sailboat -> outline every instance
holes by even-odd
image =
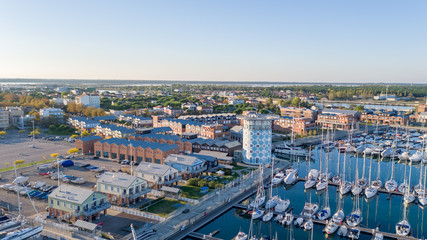
[[[266,209],[270,209],[275,207],[277,204],[279,200],[279,197],[277,195],[273,196],[272,197],[273,188],[273,184],[270,184],[269,194],[269,198],[265,206]],[[272,162],[272,169],[271,176],[273,179],[274,173],[274,159]]]
[[[361,193],[363,189],[362,188],[359,184],[358,179],[359,181],[358,176],[359,176],[358,163],[358,157],[356,154],[356,171],[355,180],[351,190],[352,194],[356,196],[360,195],[360,193]]]
[[[332,179],[332,183],[337,184],[339,184],[341,180],[340,171],[340,157],[341,159],[340,154],[342,153],[338,152],[338,160],[337,169],[337,173]]]
[[[352,227],[358,226],[361,223],[362,219],[362,214],[359,207],[359,195],[356,195],[355,202],[353,210],[350,215],[347,216],[346,221],[347,224]]]
[[[389,180],[385,183],[385,187],[387,191],[392,192],[396,190],[398,186],[397,182],[394,179],[394,168],[395,170],[394,161],[394,157],[392,157],[392,171],[390,180]]]
[[[369,173],[369,183],[368,187],[365,190],[365,195],[368,199],[376,195],[378,190],[377,189],[372,187],[371,181],[371,177],[372,163],[373,160],[371,158],[370,162]]]
[[[408,185],[405,192],[404,197],[404,202],[407,204],[412,203],[415,199],[415,195],[412,191],[411,188],[411,178],[412,168],[412,164],[410,164],[410,171],[408,181]]]
[[[2,240],[22,240],[27,239],[33,237],[39,236],[40,234],[43,230],[43,226],[41,225],[42,226],[38,226],[30,228],[24,228],[20,230],[15,230],[17,231],[7,233],[7,236],[2,238]]]
[[[311,188],[315,186],[317,181],[316,182],[317,177],[318,179],[319,173],[317,169],[310,169],[310,160],[308,156],[307,155],[306,159],[308,162],[308,166],[309,172],[307,175],[306,180],[304,184],[304,188],[307,189]],[[309,149],[309,155],[311,155],[311,149]]]
[[[421,191],[417,192],[418,194],[418,202],[419,202],[421,206],[423,206],[427,205],[427,198],[425,189],[423,189],[422,194],[418,193]],[[424,184],[423,186],[427,185],[426,184],[426,173],[427,167],[424,167]],[[421,165],[420,176],[421,178],[422,172],[422,167]],[[415,190],[416,192],[416,189]]]
[[[339,190],[340,194],[343,195],[344,195],[350,192],[351,188],[351,186],[350,182],[346,181],[346,153],[344,153],[343,168],[343,178],[340,183]]]
[[[329,204],[329,197],[328,186],[328,182],[326,182],[325,202],[325,207],[317,213],[317,218],[320,220],[324,220],[328,219],[331,215],[331,210]],[[326,172],[328,172],[329,153],[330,152],[327,152],[326,161]]]
[[[408,186],[407,181],[406,183],[407,171],[407,165],[405,164],[404,176],[404,180],[403,183],[402,183],[399,185],[397,190],[402,193],[405,193]]]
[[[306,222],[305,222],[303,226],[304,226],[304,230],[308,231],[312,230],[313,226],[313,222],[311,219],[309,220]]]
[[[232,239],[235,240],[246,240],[248,239],[248,235],[245,233],[241,231]]]
[[[411,230],[411,226],[407,220],[406,217],[406,205],[404,205],[404,219],[402,220],[396,224],[396,233],[400,236],[408,236]]]
[[[314,203],[311,202],[311,191],[310,194],[310,198],[309,202],[306,202],[302,211],[300,215],[304,217],[312,218],[317,212],[319,207],[318,204]]]
[[[249,208],[253,208],[256,209],[263,205],[265,202],[265,194],[263,180],[263,169],[261,165],[260,166],[260,175],[259,184],[256,197],[255,198],[249,205]]]
[[[321,191],[325,190],[328,183],[329,178],[328,177],[328,171],[325,172],[327,173],[322,173],[322,158],[323,154],[321,150],[320,161],[320,172],[319,181],[316,185],[316,189],[317,191]],[[326,141],[329,142],[328,139],[328,132],[326,136]],[[329,151],[327,151],[327,154],[329,154]]]
[[[367,186],[367,182],[365,178],[365,171],[366,159],[366,155],[364,155],[363,162],[362,174],[362,178],[361,178],[356,181],[358,186],[359,185],[362,189],[362,190]]]

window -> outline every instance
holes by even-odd
[[[103,156],[106,158],[110,157],[109,156],[109,152],[108,151],[104,151]]]
[[[155,159],[155,163],[160,164],[161,162],[161,160],[159,159]]]
[[[58,200],[56,205],[59,206],[60,204]]]
[[[146,158],[146,162],[150,162],[151,163],[152,162],[152,158]]]

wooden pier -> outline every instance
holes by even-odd
[[[361,233],[369,234],[374,236],[377,233],[381,233],[385,237],[392,239],[403,240],[403,239],[408,240],[417,240],[417,238],[410,236],[400,236],[396,234],[392,233],[384,232],[374,229],[363,227],[362,226],[352,227],[344,223],[344,224],[341,225],[345,225],[348,229],[355,228],[359,229]],[[327,220],[311,219],[315,224],[322,225],[326,226],[328,222]],[[292,214],[294,218],[295,219],[299,218],[303,218],[305,222],[309,220],[309,218],[308,217],[297,214]],[[248,209],[248,206],[243,204],[235,204],[234,207],[237,208],[244,209]],[[280,213],[274,212],[274,215],[283,214],[287,214],[293,210],[289,207],[284,213]]]
[[[198,240],[222,240],[222,239],[214,237],[213,238],[214,233],[207,235],[195,232],[192,232],[187,235],[187,236]]]

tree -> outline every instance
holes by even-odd
[[[19,165],[24,163],[24,160],[16,160],[15,162],[14,160],[14,165]]]
[[[38,128],[36,129],[35,130],[30,132],[30,135],[39,135],[40,133],[40,129]]]
[[[364,110],[364,106],[362,105],[357,105],[355,108],[356,111],[363,112]]]
[[[90,135],[91,134],[87,131],[83,131],[81,135],[83,136],[81,137],[85,137]]]
[[[80,136],[76,134],[74,134],[69,137],[71,138],[78,138]]]
[[[67,153],[70,154],[74,155],[75,154],[79,152],[79,149],[75,148],[72,148],[68,150]]]
[[[7,134],[7,132],[5,131],[0,131],[0,136],[8,135]]]
[[[49,155],[53,158],[55,158],[59,156],[59,153],[53,153]]]
[[[300,105],[301,101],[302,100],[298,97],[296,97],[292,100],[291,104],[292,106],[297,107]]]

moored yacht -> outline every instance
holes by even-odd
[[[318,204],[307,202],[306,202],[304,207],[300,215],[302,216],[311,218],[312,217],[316,214],[319,208]]]
[[[396,190],[398,186],[397,182],[392,178],[393,179],[388,180],[385,184],[385,189],[390,192],[392,192]]]
[[[329,235],[331,235],[335,233],[338,229],[339,226],[334,222],[332,221],[328,221],[324,229],[323,228],[323,232]]]
[[[275,175],[272,180],[271,183],[274,185],[276,185],[280,183],[284,180],[285,176],[284,172],[280,171],[279,173],[275,174]]]
[[[280,199],[276,205],[275,207],[275,211],[280,213],[284,212],[288,208],[290,204],[290,200],[288,199],[283,199],[285,200]]]
[[[407,220],[403,220],[396,224],[396,233],[400,236],[408,236],[411,230],[411,227],[408,221]]]
[[[358,210],[353,211],[348,217],[347,215],[346,221],[348,225],[354,227],[360,224],[362,220],[362,216],[361,211],[357,209]]]
[[[247,240],[248,238],[247,234],[241,231],[232,239],[235,240]]]
[[[276,153],[289,155],[296,156],[308,156],[308,151],[304,149],[297,147],[290,146],[286,144],[276,146],[274,152]]]
[[[284,183],[288,185],[294,184],[298,179],[298,170],[296,169],[287,169],[286,172],[286,176],[284,180]]]

